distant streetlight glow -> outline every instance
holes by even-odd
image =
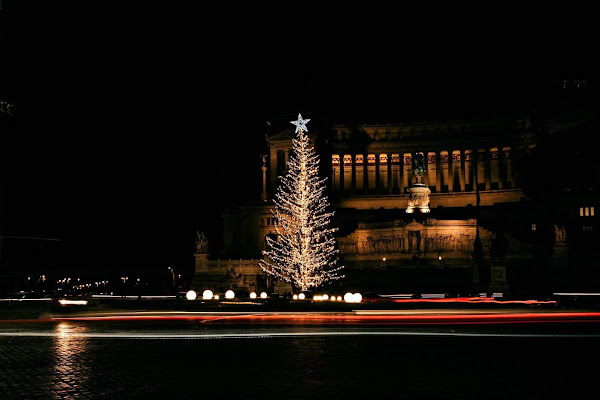
[[[89,301],[85,300],[76,300],[60,299],[59,302],[62,305],[87,305]]]
[[[189,290],[186,294],[187,301],[188,300],[195,300],[197,296],[197,293],[193,290]]]

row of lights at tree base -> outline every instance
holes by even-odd
[[[220,298],[219,295],[215,295],[211,290],[205,290],[202,294],[202,300],[217,300]],[[193,290],[189,290],[186,294],[186,298],[189,300],[195,300],[197,297],[197,293]],[[232,289],[225,292],[225,299],[235,299],[235,293]],[[250,295],[250,299],[257,299],[257,294],[253,291]],[[262,291],[259,298],[266,299],[267,297],[267,293]]]
[[[358,303],[362,302],[362,295],[359,293],[352,293],[348,292],[343,297],[334,295],[330,296],[326,294],[320,295],[314,295],[312,299],[314,301],[343,301],[347,303]],[[205,290],[202,294],[202,300],[218,300],[220,296],[213,294],[212,290]],[[187,300],[195,300],[197,297],[197,293],[193,290],[189,290],[186,294]],[[235,294],[232,290],[228,290],[225,294],[225,299],[235,299]],[[293,295],[293,300],[305,300],[307,296],[303,293]],[[266,292],[261,292],[260,298],[265,300],[268,296]],[[255,299],[259,296],[254,292],[253,292],[249,295],[251,299]]]

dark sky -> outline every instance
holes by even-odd
[[[211,242],[218,242],[220,216],[226,206],[257,198],[260,188],[260,155],[265,148],[266,121],[301,112],[307,117],[337,120],[360,118],[384,121],[471,115],[530,107],[533,98],[562,78],[586,78],[590,67],[565,53],[547,53],[555,45],[525,40],[513,42],[502,36],[480,43],[467,30],[450,39],[446,34],[425,39],[420,30],[384,24],[359,28],[339,16],[272,14],[248,18],[248,9],[231,13],[216,9],[179,10],[165,7],[133,9],[82,6],[65,10],[56,5],[20,10],[6,6],[0,23],[3,51],[0,96],[15,104],[16,126],[8,136],[2,132],[3,233],[60,237],[68,265],[186,264],[193,249],[195,229],[206,231]]]

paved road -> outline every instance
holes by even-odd
[[[318,398],[388,398],[409,399],[438,398],[442,399],[481,398],[490,399],[523,398],[553,398],[566,394],[571,398],[581,396],[589,389],[595,389],[595,370],[587,364],[600,356],[600,325],[595,314],[573,318],[542,316],[530,321],[515,319],[524,310],[475,310],[404,310],[399,314],[378,315],[373,320],[370,313],[249,314],[222,313],[138,312],[113,310],[101,314],[88,312],[47,315],[43,318],[24,320],[3,320],[0,324],[0,399],[129,399],[166,398],[171,399],[230,398],[253,399],[276,398],[295,399]],[[472,319],[482,315],[498,318],[499,323],[483,323]],[[417,325],[397,317],[424,317]]]

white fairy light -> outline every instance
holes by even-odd
[[[305,133],[307,120],[302,119],[299,113],[297,121],[290,121],[296,128],[297,137],[292,142],[293,149],[287,165],[287,171],[285,176],[280,177],[280,183],[274,201],[275,207],[270,211],[278,221],[277,232],[278,239],[266,238],[268,251],[262,252],[266,257],[260,263],[263,270],[279,279],[291,283],[301,291],[305,291],[312,287],[317,287],[326,282],[344,277],[338,273],[343,267],[336,267],[338,253],[333,235],[338,229],[330,227],[330,219],[335,213],[326,211],[329,206],[328,197],[324,195],[326,179],[319,178],[319,158]]]

